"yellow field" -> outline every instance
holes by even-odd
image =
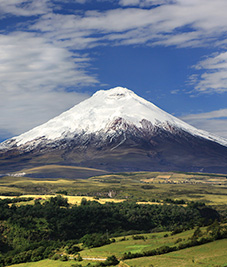
[[[63,197],[67,198],[69,203],[72,204],[80,204],[82,199],[84,199],[92,201],[96,201],[100,203],[101,204],[103,204],[109,202],[119,203],[124,201],[125,200],[117,199],[103,198],[97,199],[93,197],[79,196],[65,196]]]
[[[81,196],[63,196],[63,197],[68,199],[68,203],[71,204],[76,205],[74,204],[78,205],[80,204],[82,199],[86,199],[88,201],[96,201],[100,203],[100,204],[104,204],[108,202],[110,202],[119,203],[125,201],[121,199],[103,198],[97,199],[93,197]],[[58,195],[23,195],[18,198],[32,198],[37,199],[44,200],[48,199],[52,197],[56,197]],[[16,198],[17,197],[12,197],[0,196],[0,199],[12,198]],[[27,202],[24,203],[27,204]]]
[[[165,203],[155,202],[148,201],[146,202],[137,202],[137,204],[143,205],[147,204],[148,205],[162,205]],[[168,203],[167,204],[168,206]]]

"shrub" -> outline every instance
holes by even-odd
[[[56,260],[60,259],[60,255],[58,254],[54,254],[52,258],[50,259],[55,260]]]
[[[178,238],[175,242],[175,244],[178,243],[182,242],[182,238]]]
[[[62,261],[68,261],[68,256],[66,255],[62,255],[60,259]]]
[[[173,235],[183,232],[184,229],[181,227],[177,227],[172,231],[171,235]]]
[[[104,261],[105,266],[110,266],[114,265],[114,266],[118,264],[119,262],[115,255],[111,255],[113,256],[109,256],[105,261],[105,263]]]
[[[83,259],[79,253],[78,252],[78,257],[75,259],[78,261],[83,261]]]
[[[95,234],[86,234],[83,238],[82,237],[80,241],[82,242],[84,247],[92,248],[93,247],[98,247],[108,244],[112,243],[111,242],[106,236],[106,235],[94,233]]]
[[[66,252],[69,254],[74,254],[80,251],[81,250],[79,246],[75,245],[73,245],[73,246],[66,249]]]
[[[134,235],[136,236],[132,236],[133,240],[145,240],[146,238],[145,237],[141,235],[142,236],[138,235]]]

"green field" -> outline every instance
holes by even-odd
[[[142,267],[140,266],[147,267],[153,266],[170,267],[177,267],[175,266],[184,267],[200,266],[209,267],[214,266],[218,267],[222,267],[227,266],[227,241],[226,239],[220,240],[210,243],[199,246],[186,249],[179,251],[157,256],[140,258],[137,259],[127,260],[125,262],[128,266],[133,267]]]
[[[176,252],[173,252],[162,255],[149,257],[144,257],[122,261],[117,266],[144,267],[149,267],[153,266],[158,267],[173,267],[177,266],[181,267],[200,266],[208,267],[211,266],[222,267],[227,266],[227,256],[226,252],[227,244],[227,239],[223,239],[195,247],[183,249]],[[124,251],[125,252],[130,252],[134,253],[156,248],[165,245],[175,245],[178,239],[187,240],[192,235],[193,231],[191,230],[172,236],[164,237],[165,233],[145,234],[146,240],[133,240],[131,236],[125,236],[126,241],[121,241],[122,237],[117,237],[115,243],[97,248],[90,249],[86,249],[79,254],[84,258],[103,258],[114,254],[120,259]],[[57,267],[66,267],[71,266],[77,262],[73,260],[70,260],[66,262],[50,260],[43,260],[38,262],[13,265],[15,267],[46,267],[50,266]],[[84,260],[78,263],[85,267],[88,263],[95,264],[95,261],[90,261]]]
[[[89,196],[98,198],[131,199],[142,202],[161,202],[167,198],[189,201],[198,201],[206,203],[208,205],[216,205],[220,209],[225,209],[227,204],[227,180],[226,175],[193,173],[186,173],[168,172],[164,173],[156,172],[144,172],[103,174],[101,170],[55,165],[49,165],[31,169],[24,169],[18,173],[13,173],[12,176],[5,176],[0,178],[0,195],[4,196],[25,195],[54,195],[64,191],[69,196]],[[87,176],[87,174],[95,171],[100,173],[98,176],[93,176],[87,179],[78,179],[79,177],[83,177],[85,171]],[[70,174],[70,178],[77,177],[77,179],[64,179],[60,175],[67,170]],[[58,173],[58,178],[42,178],[48,174]],[[33,174],[36,178],[27,177]],[[16,177],[22,173],[25,175],[20,177]]]
[[[178,239],[180,238],[185,239],[189,238],[192,234],[194,230],[190,230],[173,236],[171,236],[169,232],[155,233],[141,235],[147,239],[143,240],[133,240],[132,236],[122,237],[120,237],[116,238],[116,242],[108,245],[96,248],[82,250],[81,253],[80,253],[82,257],[99,257],[101,258],[110,256],[114,254],[116,257],[120,258],[122,257],[124,252],[129,252],[133,253],[142,252],[150,250],[155,249],[164,245],[173,246]],[[164,237],[167,233],[169,235],[168,237]],[[125,238],[127,240],[122,240]]]

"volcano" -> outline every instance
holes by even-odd
[[[227,140],[204,131],[195,128],[162,110],[153,104],[138,96],[133,92],[123,87],[118,87],[108,90],[100,90],[91,97],[58,116],[39,126],[23,134],[7,140],[0,144],[0,171],[18,170],[25,167],[32,167],[47,164],[55,164],[97,168],[112,172],[127,171],[191,171],[227,173]]]

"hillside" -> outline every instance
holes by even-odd
[[[122,262],[116,266],[123,267],[131,266],[129,267],[150,267],[151,265],[155,266],[172,267],[179,266],[183,267],[200,266],[224,266],[227,262],[227,257],[224,249],[227,245],[227,238],[222,240],[219,240],[202,245],[173,252],[162,255],[150,257],[145,257],[136,259],[121,261]],[[115,238],[117,242],[97,248],[85,250],[80,253],[82,257],[92,257],[96,258],[109,256],[114,254],[120,257],[125,250],[133,252],[165,245],[173,244],[180,239],[186,239],[192,235],[193,231],[188,231],[172,236],[167,232],[163,233],[144,234],[145,240],[135,240],[130,236],[125,236],[125,241],[120,241],[123,237]],[[94,266],[97,262],[93,261],[84,260],[78,263],[72,260],[66,262],[49,260],[44,260],[38,262],[12,265],[12,267],[71,267],[75,264],[81,264],[81,266],[87,266],[90,262],[90,266]],[[164,235],[170,235],[169,237],[164,237]]]

